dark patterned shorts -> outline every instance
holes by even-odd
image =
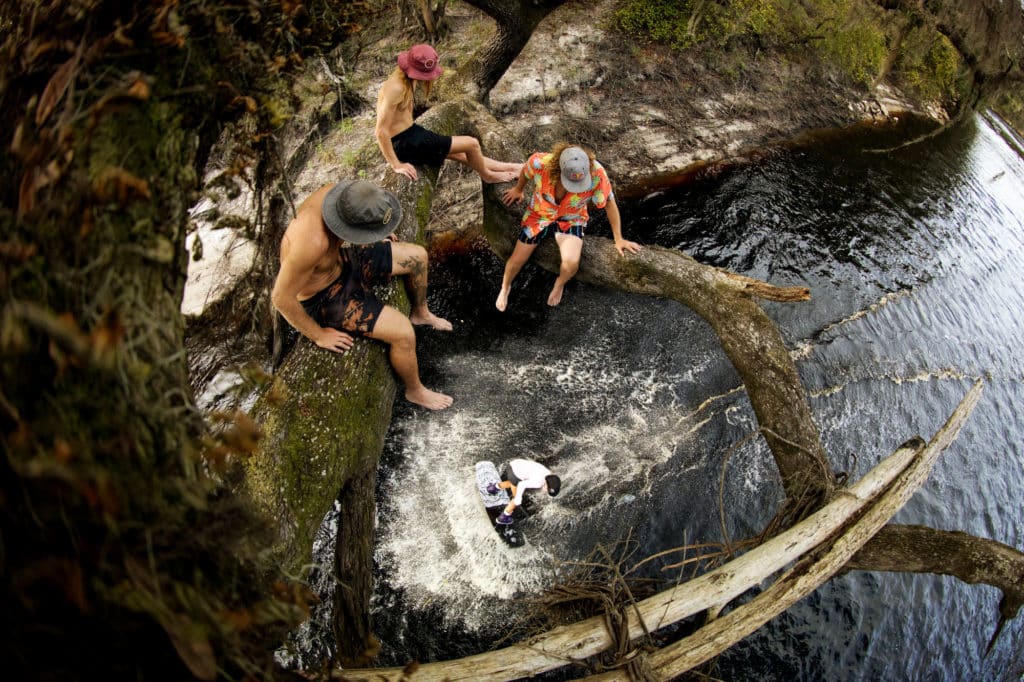
[[[342,271],[336,280],[302,304],[307,313],[323,327],[331,327],[354,334],[361,335],[371,333],[384,306],[372,291],[373,286],[387,282],[391,275],[392,267],[392,243],[388,240],[367,245],[349,246],[341,249]]]
[[[573,225],[565,230],[560,229],[555,221],[546,225],[536,236],[530,236],[530,229],[524,228],[518,234],[517,240],[526,244],[537,244],[547,236],[556,230],[563,234],[568,234],[583,239],[584,229],[582,225]]]
[[[321,326],[333,327],[356,335],[371,333],[384,306],[372,291],[374,285],[386,282],[390,277],[392,269],[392,243],[388,240],[368,245],[347,247],[341,250],[342,271],[337,279],[312,297],[301,302],[304,309]],[[299,333],[278,312],[275,317],[274,333],[271,345],[272,365],[275,371],[282,363],[298,339]]]

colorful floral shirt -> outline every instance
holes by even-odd
[[[567,191],[561,202],[555,201],[557,181],[549,176],[546,168],[551,157],[551,153],[533,153],[524,165],[524,172],[528,185],[524,192],[524,196],[529,196],[528,204],[522,219],[523,228],[529,232],[531,237],[538,235],[545,227],[554,222],[560,231],[566,232],[573,226],[585,226],[589,219],[587,207],[588,201],[592,201],[599,208],[603,208],[609,199],[613,198],[612,188],[603,166],[595,160],[591,171],[592,187],[589,191],[577,193]],[[532,181],[532,193],[529,186]]]

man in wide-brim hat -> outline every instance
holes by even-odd
[[[403,217],[401,204],[393,194],[372,183],[359,180],[347,180],[318,189],[300,205],[280,244],[280,268],[272,292],[272,302],[289,325],[320,347],[341,354],[353,346],[354,336],[363,336],[389,344],[391,364],[405,385],[405,397],[412,402],[435,411],[451,405],[452,397],[426,388],[419,379],[414,325],[426,325],[439,330],[452,330],[452,324],[430,312],[427,303],[428,254],[417,244],[394,241],[393,234]],[[409,318],[393,307],[380,302],[372,288],[396,275],[403,277],[411,304]]]

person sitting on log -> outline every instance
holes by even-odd
[[[495,520],[497,524],[507,525],[513,523],[513,514],[516,508],[523,504],[525,491],[536,489],[547,492],[551,496],[556,496],[560,490],[561,484],[560,478],[543,465],[535,461],[523,459],[512,459],[501,475],[502,481],[498,484],[492,483],[487,486],[487,492],[496,495],[499,489],[511,490],[512,498],[500,515]]]
[[[312,194],[299,206],[280,243],[280,267],[272,292],[272,303],[290,326],[322,348],[342,354],[353,346],[353,336],[362,336],[388,343],[390,363],[405,385],[405,397],[413,403],[436,411],[452,404],[452,397],[426,388],[419,378],[414,325],[426,325],[441,331],[452,330],[452,324],[430,312],[427,302],[428,255],[421,245],[396,241],[393,231],[401,222],[403,211],[397,196],[367,181],[344,180],[334,185],[326,185]],[[409,317],[378,299],[371,287],[397,275],[402,276],[412,306]],[[291,343],[298,336],[293,330]]]
[[[395,172],[414,180],[419,176],[414,164],[439,168],[448,158],[469,166],[487,183],[509,182],[516,177],[522,164],[498,161],[483,155],[479,140],[470,136],[447,136],[434,133],[413,122],[413,108],[417,83],[424,82],[425,96],[429,97],[432,84],[442,73],[437,53],[431,45],[419,44],[398,55],[398,66],[383,84],[378,95],[375,137],[386,161]]]
[[[534,153],[524,164],[516,186],[503,192],[503,201],[510,206],[527,198],[527,206],[521,221],[522,227],[513,251],[506,263],[501,286],[495,305],[499,311],[506,311],[511,284],[543,238],[553,232],[561,255],[560,271],[547,300],[548,306],[557,306],[561,301],[565,285],[578,271],[583,245],[583,233],[589,219],[587,204],[592,201],[597,207],[606,209],[616,248],[622,257],[626,251],[637,254],[642,246],[622,237],[620,215],[606,171],[589,150],[561,141],[549,153]],[[529,196],[524,194],[527,183],[531,183]]]

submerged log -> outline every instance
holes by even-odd
[[[642,601],[623,611],[628,617],[628,638],[633,640],[708,609],[722,606],[833,538],[845,526],[849,526],[822,557],[808,567],[794,567],[754,601],[706,625],[695,634],[648,657],[649,667],[668,679],[728,648],[814,589],[837,571],[906,501],[925,480],[936,458],[953,441],[981,394],[980,383],[973,388],[941,430],[925,448],[920,438],[907,443],[868,472],[859,482],[839,493],[831,503],[790,529],[711,572]],[[561,627],[506,648],[453,661],[422,664],[412,674],[401,668],[338,671],[334,678],[349,680],[505,680],[534,675],[584,660],[610,648],[616,642],[599,615],[575,624]],[[701,652],[699,660],[680,669],[674,660],[695,660],[689,649]],[[615,679],[625,679],[619,671]]]

